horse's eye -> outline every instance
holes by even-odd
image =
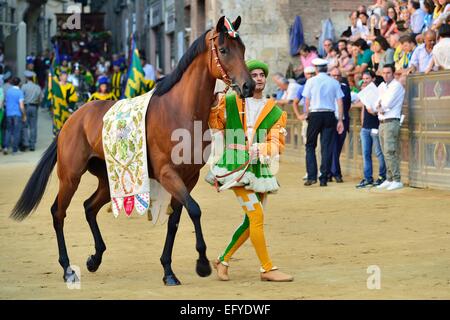
[[[226,54],[227,53],[227,49],[225,48],[219,48],[219,52],[222,54]]]

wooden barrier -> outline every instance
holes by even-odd
[[[443,189],[450,190],[450,71],[437,72],[426,75],[421,74],[408,77],[406,95],[402,113],[406,116],[401,128],[401,167],[402,181],[414,187]],[[357,178],[363,178],[363,161],[361,151],[360,131],[361,127],[361,107],[352,106],[350,113],[351,122],[350,127],[341,156],[341,166],[344,176],[351,176]],[[283,108],[288,114],[286,145],[286,155],[295,157],[304,162],[305,154],[305,148],[302,142],[301,131],[302,125],[301,121],[297,120],[291,105]],[[373,153],[373,162],[374,178],[377,178],[378,168],[378,161]]]

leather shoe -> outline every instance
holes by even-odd
[[[226,264],[225,263],[227,262],[222,262],[218,259],[216,259],[213,264],[214,268],[216,269],[218,278],[222,281],[229,281],[230,279],[228,275],[228,267],[230,267]]]
[[[303,184],[306,186],[311,186],[313,184],[317,183],[317,180],[305,180],[307,181]]]
[[[321,187],[327,186],[327,182],[325,181],[321,181],[320,184]]]
[[[293,281],[293,276],[286,274],[276,269],[270,271],[261,273],[261,281],[283,282],[289,282]]]
[[[335,177],[336,184],[337,183],[343,183],[344,182],[342,178],[343,177]]]

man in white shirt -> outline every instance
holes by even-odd
[[[321,137],[321,147],[320,186],[323,187],[327,186],[328,176],[331,171],[332,157],[332,150],[334,135],[336,129],[340,135],[344,131],[343,118],[343,104],[342,99],[344,95],[338,81],[330,77],[327,73],[328,66],[328,61],[318,58],[312,61],[316,68],[317,75],[307,80],[302,94],[305,99],[306,112],[308,115],[308,121],[306,151],[306,162],[308,177],[304,185],[309,186],[317,182],[317,177],[318,171],[315,151],[319,134]],[[336,100],[338,105],[338,119],[335,118]]]
[[[146,58],[144,56],[142,57],[141,58],[141,62],[145,75],[146,76],[144,76],[146,80],[151,80],[156,81],[156,76],[154,67],[146,62]]]
[[[428,70],[427,69],[428,73],[434,65],[437,69],[450,70],[450,25],[446,24],[440,27],[439,32],[440,41],[434,46],[433,51],[433,60]]]
[[[409,68],[407,72],[408,74],[418,72],[422,73],[426,71],[431,62],[433,58],[433,49],[435,45],[436,39],[436,34],[433,30],[428,30],[425,34],[425,38],[424,36],[425,44],[419,45],[413,53],[411,59],[409,63]]]
[[[382,73],[385,82],[381,83],[378,88],[379,92],[380,100],[377,107],[378,117],[380,121],[379,130],[379,134],[386,163],[387,171],[387,180],[377,187],[379,189],[395,190],[403,187],[400,174],[400,122],[401,112],[405,94],[405,90],[401,83],[394,79],[395,70],[394,66],[390,64],[383,66]]]
[[[296,97],[297,97],[297,93],[300,87],[300,85],[294,80],[291,81],[285,78],[281,78],[277,81],[279,81],[279,86],[284,92],[283,97],[282,95],[281,99],[276,101],[277,105],[281,106],[291,104]]]

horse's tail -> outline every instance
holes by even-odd
[[[50,176],[57,161],[57,136],[44,153],[37,166],[32,174],[19,199],[11,213],[10,218],[21,221],[27,217],[30,213],[36,209],[40,202],[44,193]]]

